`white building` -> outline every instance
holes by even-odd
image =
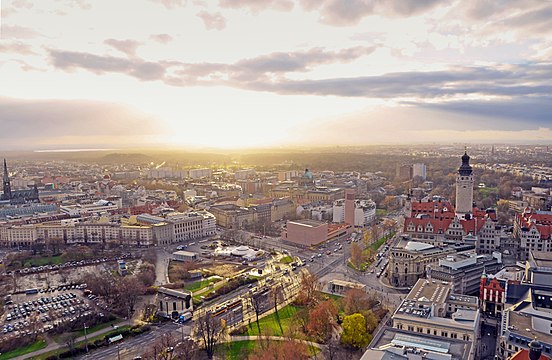
[[[243,169],[241,170],[237,170],[234,175],[235,179],[238,180],[244,180],[249,178],[250,177],[255,175],[256,173],[254,169]]]
[[[188,176],[193,179],[195,179],[207,177],[211,177],[212,175],[212,169],[207,168],[203,168],[201,169],[190,169],[188,173]]]
[[[376,204],[370,199],[355,199],[354,224],[355,227],[363,227],[373,222],[376,216]],[[333,209],[333,223],[341,223],[345,222],[345,199],[339,199],[334,202]]]

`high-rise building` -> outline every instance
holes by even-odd
[[[456,214],[461,218],[466,218],[466,215],[471,214],[467,217],[470,217],[473,210],[473,194],[474,180],[472,172],[472,168],[469,163],[470,158],[466,152],[462,157],[462,164],[459,168],[456,180]]]
[[[345,223],[354,227],[355,223],[355,190],[353,189],[346,189],[345,192],[345,215],[344,217]]]
[[[417,176],[422,178],[424,181],[426,178],[426,165],[422,163],[417,163],[412,165],[412,178],[417,177]]]

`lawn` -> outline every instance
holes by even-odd
[[[269,329],[271,335],[276,336],[282,336],[285,331],[289,326],[293,320],[294,316],[301,308],[290,304],[281,309],[279,309],[278,314],[273,313],[265,317],[259,319],[259,325],[262,331],[265,329]],[[258,336],[259,334],[258,328],[256,322],[252,321],[248,328],[246,335],[254,336]]]
[[[49,265],[55,265],[63,263],[62,259],[62,255],[57,255],[55,256],[49,256],[33,258],[26,260],[24,264],[24,267],[40,266]]]
[[[95,332],[108,327],[117,322],[119,320],[115,320],[109,322],[96,325],[97,326],[87,328],[87,334],[91,334]],[[82,328],[77,333],[79,337],[84,336],[84,328]]]
[[[219,355],[224,353],[224,359],[229,360],[237,360],[246,359],[258,345],[258,340],[246,340],[242,341],[229,342],[222,344],[217,345],[217,348],[215,354]],[[312,357],[316,356],[320,352],[320,348],[308,346],[308,354]]]
[[[6,353],[1,354],[0,356],[0,360],[5,360],[17,357],[26,354],[45,348],[47,344],[45,340],[40,340],[27,346],[16,349]]]
[[[217,281],[216,279],[204,279],[206,280],[202,280],[191,283],[184,286],[184,289],[192,292],[192,293],[200,290],[208,286]]]
[[[257,340],[246,340],[242,341],[231,342],[223,344],[217,345],[216,353],[220,355],[223,351],[225,355],[224,358],[230,360],[237,360],[246,359],[248,356],[257,345]]]
[[[292,257],[288,255],[289,256],[286,256],[281,259],[280,258],[280,263],[287,264],[289,264],[293,262],[293,258]]]
[[[93,344],[96,340],[103,340],[106,336],[110,337],[116,334],[118,334],[131,328],[128,326],[121,326],[119,328],[97,336],[88,338],[88,343],[89,345]],[[32,358],[32,360],[44,360],[52,356],[56,356],[68,350],[68,346],[64,346],[61,348]],[[75,348],[85,344],[84,340],[75,344]]]
[[[388,210],[384,209],[376,209],[376,216],[381,217],[386,216],[389,212]]]

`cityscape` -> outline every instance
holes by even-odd
[[[116,0],[3,0],[0,7],[0,360],[206,360],[552,360],[552,20],[552,1],[468,0]]]

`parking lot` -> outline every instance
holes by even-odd
[[[4,315],[0,320],[0,325],[2,329],[1,337],[5,338],[35,335],[53,330],[55,327],[75,321],[82,317],[97,316],[104,316],[103,313],[97,313],[96,307],[92,302],[94,299],[92,294],[89,298],[85,297],[83,291],[85,285],[67,285],[53,288],[33,289],[29,289],[27,294],[7,295]]]

